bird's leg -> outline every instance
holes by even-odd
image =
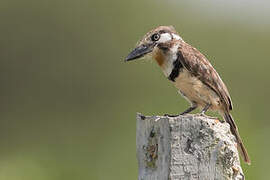
[[[193,104],[193,105],[184,111],[185,112],[180,113],[180,115],[183,115],[191,112],[197,108],[197,104]]]
[[[203,117],[207,111],[211,106],[211,104],[207,104],[202,110],[200,113]]]
[[[175,115],[173,115],[165,114],[164,116],[172,117],[176,117],[180,115],[184,115],[188,113],[189,113],[197,108],[197,104],[192,104],[192,106],[187,109],[183,112],[179,114]]]
[[[202,116],[206,118],[213,119],[217,119],[218,121],[218,118],[217,117],[213,117],[205,115],[205,114],[207,111],[211,106],[211,104],[206,104],[206,105],[198,115],[201,116]]]

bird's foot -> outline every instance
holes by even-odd
[[[179,114],[180,115],[185,115],[190,114],[192,113],[185,112],[185,111]]]
[[[189,114],[190,113],[184,112],[183,113],[177,114],[176,115],[164,114],[164,116],[171,117],[176,117]]]
[[[180,114],[172,115],[168,114],[164,114],[164,116],[169,117],[178,117],[179,115]]]
[[[219,118],[217,117],[208,116],[204,113],[197,113],[199,114],[195,114],[195,116],[200,116],[210,119],[218,120],[219,122]]]

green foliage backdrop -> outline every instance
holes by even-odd
[[[137,179],[137,167],[135,147],[135,113],[140,112],[148,115],[180,112],[188,106],[187,102],[177,94],[176,90],[163,75],[155,62],[142,60],[125,64],[123,60],[139,39],[149,30],[159,25],[174,25],[184,40],[196,47],[208,57],[227,85],[234,103],[233,113],[252,160],[252,166],[243,165],[247,179],[268,179],[270,175],[265,171],[268,166],[270,146],[269,96],[270,89],[269,52],[270,43],[269,3],[265,1],[212,1],[140,0],[133,1],[125,0],[75,0],[1,0],[0,5],[0,81],[1,85],[0,92],[0,180],[90,180],[108,180]]]

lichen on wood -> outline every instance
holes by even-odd
[[[188,115],[171,118],[172,117],[160,116],[144,116],[138,113],[137,118],[137,134],[136,138],[137,146],[137,156],[139,167],[139,180],[165,180],[169,179],[190,180],[243,180],[244,176],[241,168],[237,149],[234,136],[231,134],[229,126],[227,123],[222,123],[214,119],[193,115]]]

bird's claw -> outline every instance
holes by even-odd
[[[179,115],[178,114],[176,115],[164,114],[164,116],[169,117],[178,117]]]
[[[217,117],[208,116],[204,113],[197,113],[199,114],[195,114],[195,116],[200,116],[210,119],[219,120],[219,118]]]

